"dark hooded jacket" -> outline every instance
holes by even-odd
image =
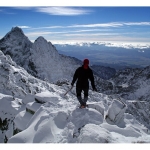
[[[83,88],[81,89],[85,88],[89,88],[89,81],[88,80],[92,81],[91,82],[92,88],[95,89],[94,79],[93,72],[88,66],[88,69],[84,69],[83,65],[82,67],[80,67],[76,70],[72,81],[72,86],[76,81],[77,79],[76,87],[79,88]]]

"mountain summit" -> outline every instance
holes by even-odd
[[[10,55],[10,56],[12,59],[14,61],[19,65],[25,68],[29,73],[34,74],[34,70],[33,72],[30,66],[30,58],[31,54],[30,49],[31,49],[33,44],[32,43],[28,38],[28,37],[25,36],[23,32],[19,27],[14,27],[16,28],[12,28],[11,31],[6,34],[0,41],[0,50],[2,50],[5,55]]]
[[[10,55],[13,61],[14,61],[19,65],[25,69],[32,75],[40,79],[49,81],[50,82],[54,82],[62,78],[62,76],[67,79],[68,79],[72,76],[74,71],[81,63],[80,61],[71,57],[62,55],[58,53],[56,49],[52,44],[51,42],[47,42],[47,40],[42,37],[41,36],[36,39],[34,43],[33,43],[25,36],[23,32],[19,27],[16,27],[11,29],[11,31],[6,34],[0,41],[0,48],[3,52],[6,55]]]

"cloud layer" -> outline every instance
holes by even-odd
[[[79,15],[83,15],[91,13],[93,11],[81,8],[64,7],[40,7],[35,9],[37,10],[35,11],[46,13],[50,15],[57,15],[70,16]]]

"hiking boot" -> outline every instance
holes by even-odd
[[[83,105],[81,105],[80,108],[85,108],[85,106]]]
[[[83,103],[84,107],[88,107],[88,106],[85,102],[84,105]]]

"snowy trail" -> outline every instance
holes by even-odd
[[[142,141],[150,142],[149,137],[148,130],[137,121],[132,115],[125,113],[122,109],[123,104],[116,100],[111,99],[106,95],[99,93],[97,93],[90,91],[90,97],[88,102],[89,104],[89,108],[82,109],[78,108],[78,102],[75,96],[71,92],[64,98],[62,95],[63,89],[58,90],[56,87],[57,92],[44,92],[36,94],[35,96],[39,101],[44,102],[37,110],[29,120],[30,121],[26,124],[26,128],[21,132],[11,137],[8,141],[8,143],[131,143],[135,142]],[[20,116],[18,115],[15,120],[17,126],[17,122],[22,121],[17,119],[22,117],[20,112]],[[110,120],[105,119],[106,115],[108,115]],[[115,119],[119,119],[115,122],[113,122],[114,117]],[[93,101],[94,99],[99,100],[98,102]],[[27,106],[32,102],[28,101]],[[120,115],[118,117],[118,111]],[[32,105],[29,106],[32,108]]]

